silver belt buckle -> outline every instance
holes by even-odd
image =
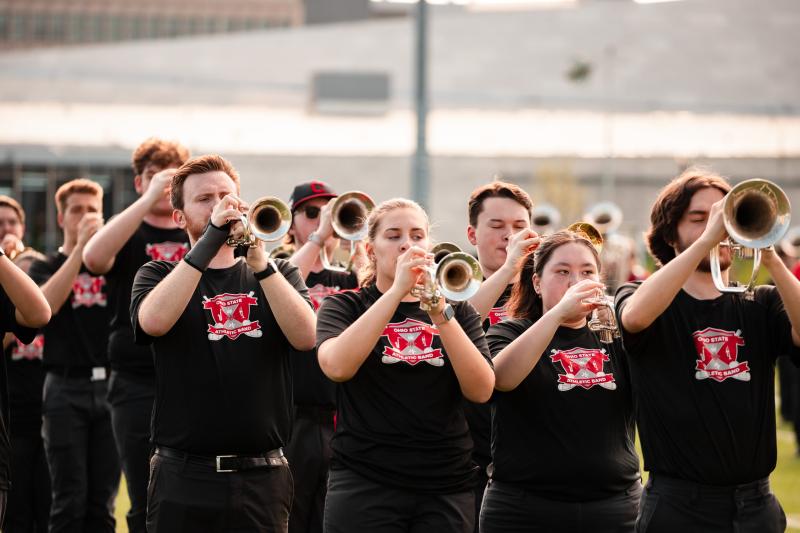
[[[233,472],[236,470],[226,469],[222,469],[221,466],[221,459],[226,458],[233,458],[237,456],[233,455],[222,455],[220,456],[216,456],[216,472],[219,473],[226,473]]]
[[[90,379],[91,382],[102,381],[106,380],[107,376],[107,372],[105,367],[92,367],[92,375]]]

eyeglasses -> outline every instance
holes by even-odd
[[[307,218],[312,220],[317,218],[319,216],[321,209],[320,207],[311,205],[303,206],[297,209],[304,213]]]

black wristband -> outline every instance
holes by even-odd
[[[183,258],[186,263],[201,272],[205,271],[208,265],[218,252],[220,248],[226,241],[229,235],[230,229],[230,222],[220,227],[213,225],[210,220],[202,236]]]
[[[277,266],[274,260],[270,258],[267,263],[267,267],[263,270],[259,272],[254,273],[254,277],[259,281],[267,278],[273,274],[277,273]]]

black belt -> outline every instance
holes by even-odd
[[[101,381],[106,379],[108,374],[108,368],[101,366],[92,367],[90,366],[78,366],[56,365],[47,365],[46,371],[65,378],[82,378],[89,379],[92,381]]]
[[[155,454],[168,458],[180,460],[211,467],[217,472],[234,472],[259,468],[288,465],[282,447],[261,454],[244,456],[232,455],[205,456],[190,454],[176,449],[160,446],[155,449]]]

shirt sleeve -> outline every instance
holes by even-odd
[[[138,321],[138,311],[141,304],[145,298],[169,273],[174,268],[175,264],[162,261],[152,261],[143,265],[137,272],[133,282],[130,305],[130,312],[131,322],[134,333],[135,343],[143,345],[151,344],[154,338],[145,333],[141,328]]]
[[[475,308],[468,302],[462,302],[456,305],[456,318],[463,330],[490,365],[492,367],[491,356],[482,325],[480,316]]]
[[[487,343],[492,357],[496,357],[501,351],[518,337],[533,323],[528,320],[519,320],[513,319],[497,323],[489,328],[486,334]]]
[[[278,269],[284,277],[295,289],[313,310],[313,304],[309,295],[307,287],[300,274],[299,269],[286,260],[280,259],[275,259],[275,262]]]
[[[31,264],[28,273],[29,277],[38,285],[40,286],[47,282],[54,273],[51,268],[50,263],[46,260],[34,260]]]
[[[768,341],[772,347],[771,354],[774,359],[781,356],[789,356],[796,365],[800,364],[800,347],[795,346],[792,337],[792,326],[784,307],[779,291],[773,286],[757,286],[755,290],[755,300],[767,308]]]
[[[622,313],[630,298],[638,288],[641,282],[623,284],[617,291],[615,297],[615,314],[624,345],[628,353],[632,355],[637,352],[641,351],[654,331],[658,318],[649,326],[640,332],[634,333],[629,332],[623,327],[621,318]]]
[[[317,314],[317,349],[324,341],[338,336],[354,322],[359,315],[355,300],[357,293],[348,292],[331,295],[325,298]]]

